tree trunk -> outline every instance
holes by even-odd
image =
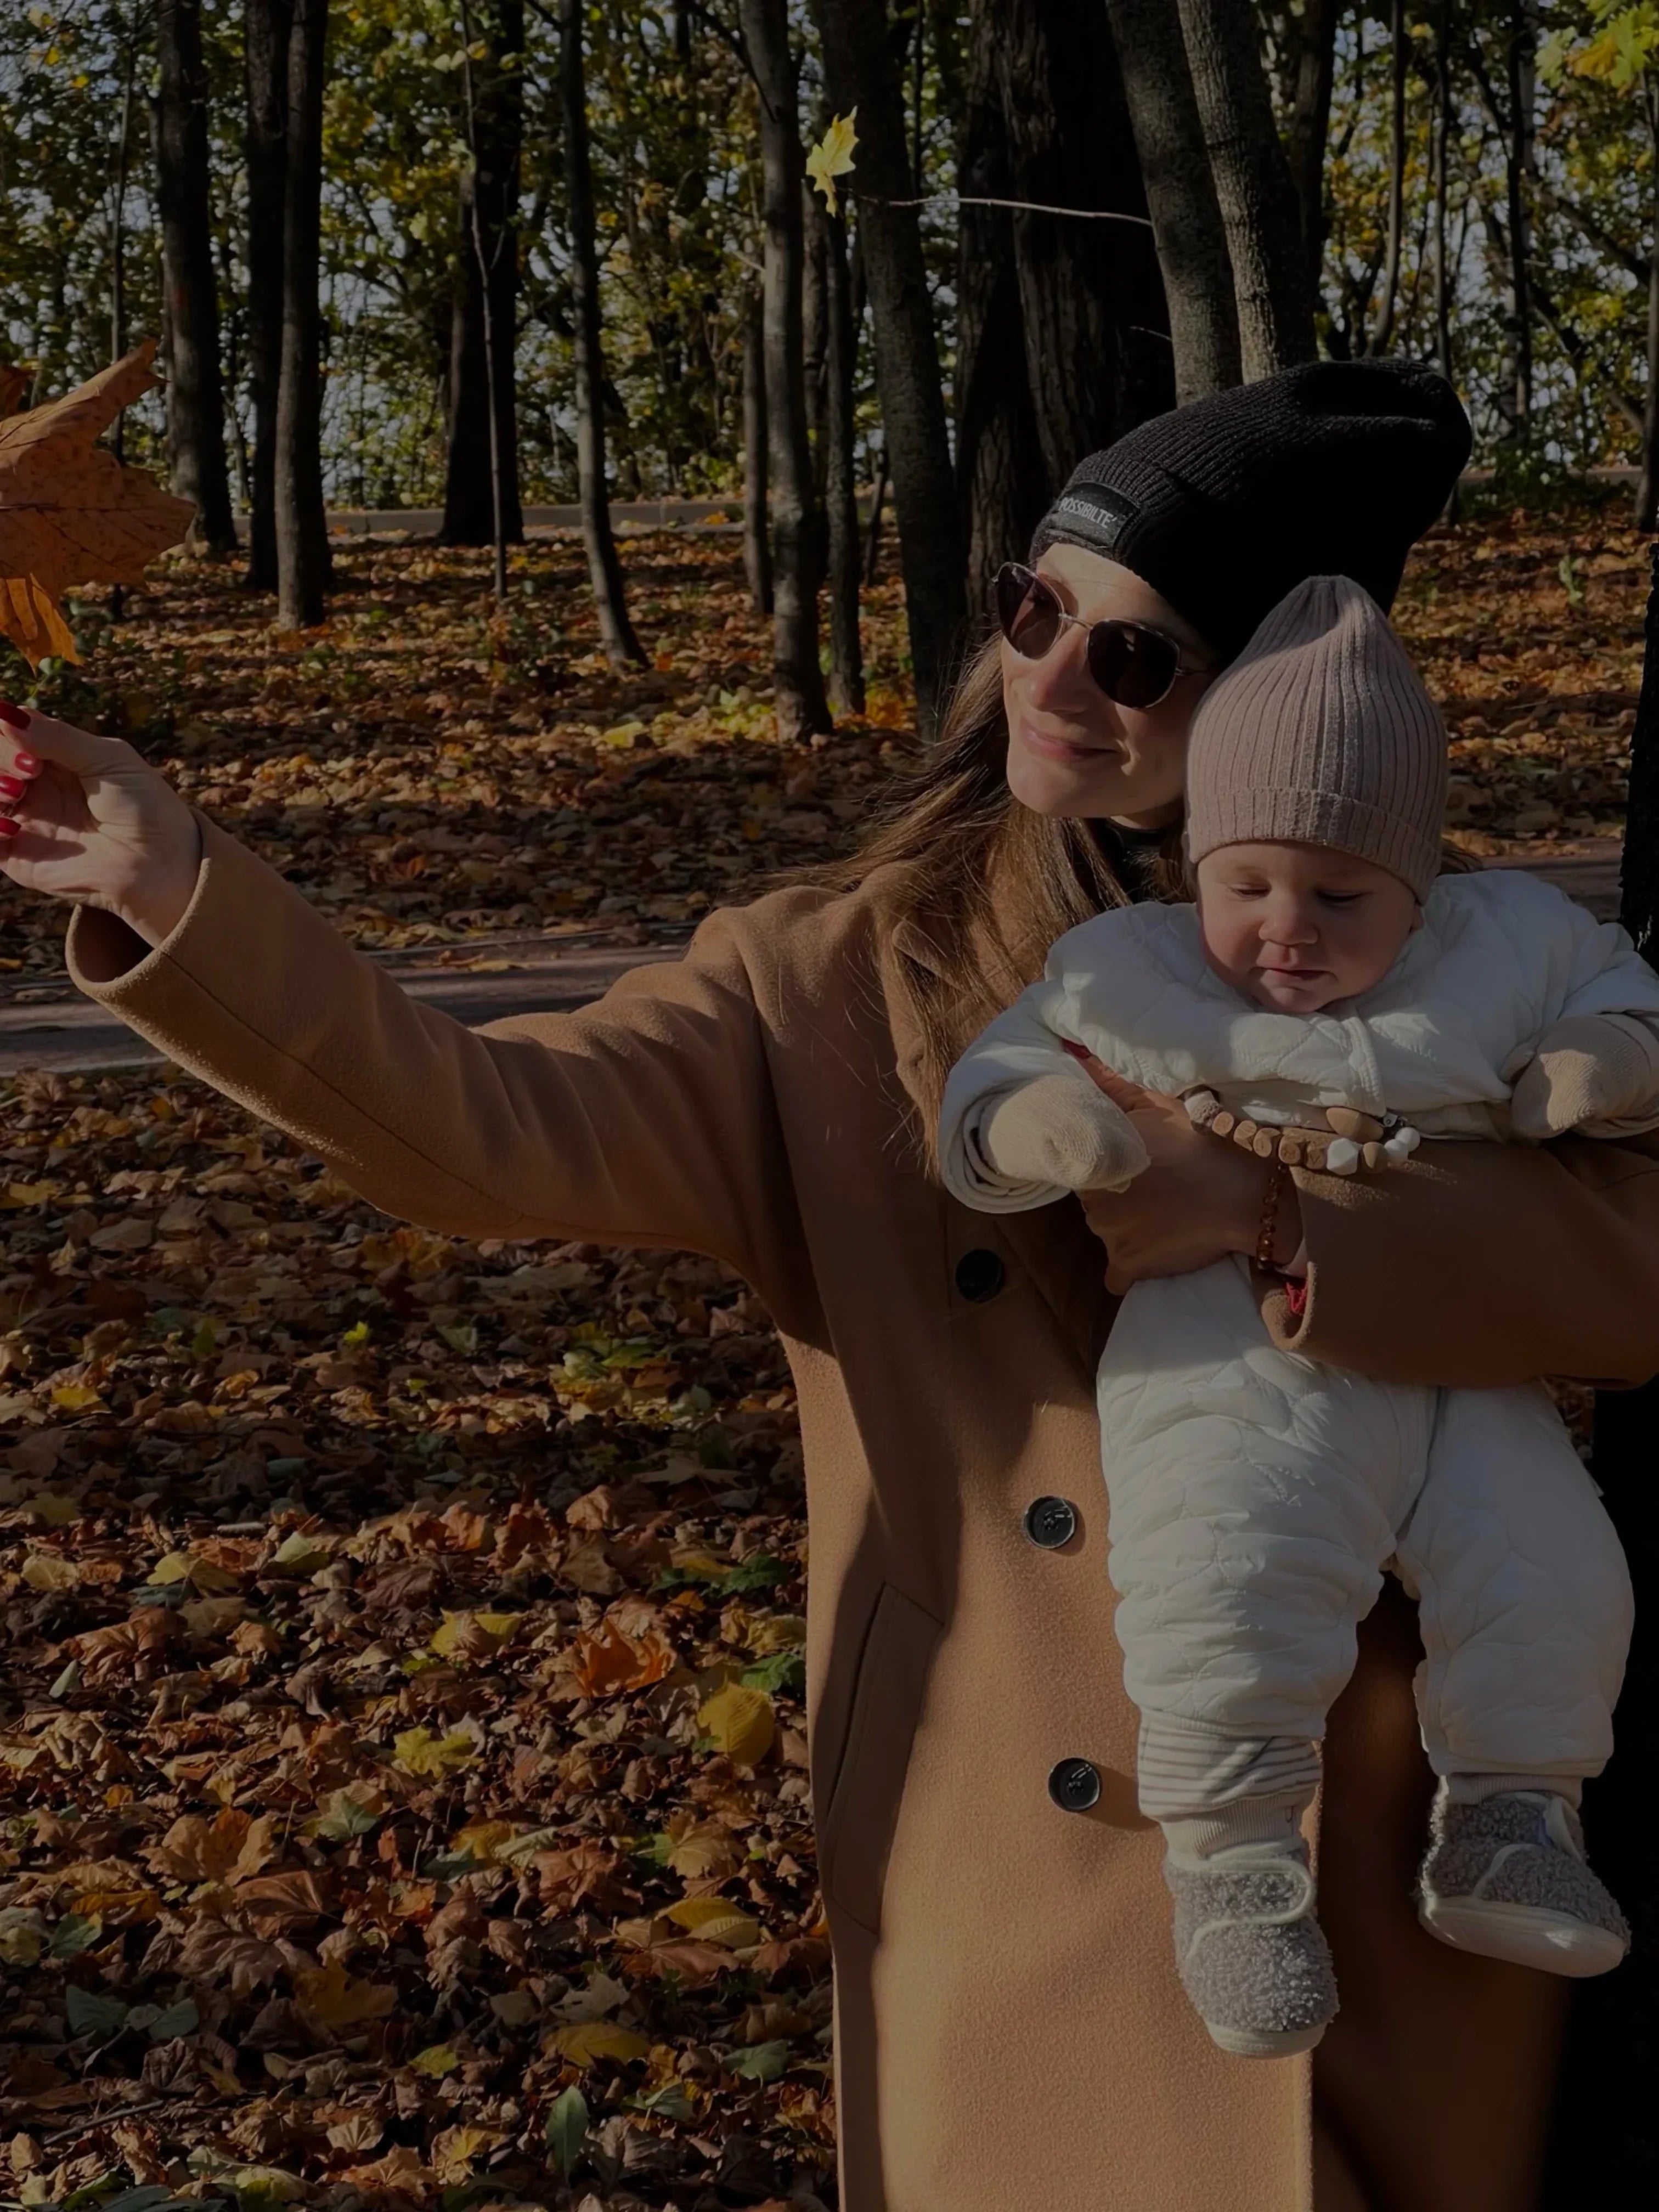
[[[1387,235],[1380,299],[1366,350],[1374,356],[1386,356],[1392,343],[1399,285],[1403,233],[1407,75],[1410,46],[1407,33],[1405,0],[1391,0],[1391,118]]]
[[[1272,110],[1253,13],[1244,0],[1178,0],[1180,19],[1229,246],[1237,301],[1243,375],[1249,382],[1316,356],[1312,295],[1297,196]]]
[[[1659,518],[1659,82],[1650,74],[1644,77],[1642,89],[1646,109],[1654,173],[1650,184],[1650,223],[1647,312],[1647,380],[1644,401],[1641,476],[1638,491],[1636,520],[1638,529],[1645,534],[1653,531]]]
[[[1633,1926],[1632,1954],[1616,1973],[1576,1986],[1543,2203],[1632,2205],[1650,2198],[1659,2175],[1651,2082],[1654,2023],[1659,2017],[1659,1894],[1652,1878],[1653,1777],[1659,1753],[1659,1383],[1643,1388],[1599,1393],[1595,1407],[1591,1467],[1626,1554],[1636,1597],[1634,1636],[1617,1715],[1617,1748],[1606,1773],[1586,1786],[1584,1818],[1596,1869],[1621,1902]],[[1631,776],[1621,874],[1621,921],[1649,962],[1659,964],[1659,546],[1651,547],[1643,677],[1632,743]]]
[[[605,386],[594,210],[585,92],[583,0],[559,0],[562,111],[570,237],[570,273],[574,324],[579,493],[585,544],[602,647],[614,666],[644,664],[646,658],[627,613],[623,580],[609,514],[604,412]]]
[[[1533,379],[1532,314],[1530,294],[1530,216],[1528,189],[1533,166],[1534,111],[1535,84],[1536,0],[1514,0],[1507,52],[1510,126],[1506,167],[1510,262],[1510,313],[1514,379],[1511,422],[1514,434],[1523,441],[1530,433]]]
[[[825,398],[823,428],[830,618],[829,702],[836,714],[862,714],[866,703],[860,623],[862,550],[855,487],[855,377],[857,331],[844,222],[819,205],[816,217],[823,232],[826,319]]]
[[[1071,0],[1004,0],[997,52],[1014,198],[1050,206],[1120,210],[1136,222],[1097,222],[1044,213],[1017,212],[1013,219],[1017,267],[1029,377],[1050,495],[1058,490],[1079,460],[1174,401],[1174,382],[1161,278],[1110,32],[1102,7],[1076,7]]]
[[[278,579],[278,624],[286,630],[319,623],[331,577],[321,474],[321,375],[319,280],[323,119],[328,0],[294,0],[288,52],[287,158],[285,169],[282,342],[275,465],[275,518]]]
[[[745,317],[743,371],[743,419],[744,456],[744,558],[752,609],[757,614],[770,615],[773,605],[769,526],[767,412],[762,305],[757,295],[750,302]]]
[[[1288,155],[1297,203],[1311,299],[1316,302],[1320,293],[1325,235],[1324,190],[1325,160],[1334,73],[1336,33],[1346,0],[1304,0],[1291,93]]]
[[[159,85],[154,112],[157,204],[161,226],[167,335],[167,451],[173,489],[197,505],[193,532],[216,555],[229,554],[236,546],[225,448],[223,396],[210,186],[208,88],[202,43],[201,0],[158,0],[156,27]]]
[[[276,591],[277,581],[275,512],[276,421],[282,353],[284,207],[286,186],[288,52],[294,0],[244,0],[244,33],[247,112],[245,149],[247,175],[247,320],[249,386],[255,421],[247,582],[256,590]]]
[[[740,20],[758,90],[763,177],[763,319],[773,550],[775,709],[780,737],[789,741],[831,729],[832,722],[819,665],[813,491],[803,362],[804,161],[799,131],[796,66],[790,49],[787,0],[741,0]]]
[[[1236,386],[1242,380],[1237,310],[1228,248],[1179,22],[1168,0],[1106,0],[1163,277],[1172,343],[1176,401],[1180,404]]]
[[[1435,311],[1437,367],[1448,381],[1453,377],[1450,322],[1451,280],[1448,255],[1448,189],[1450,137],[1455,124],[1452,86],[1452,18],[1454,0],[1440,0],[1437,19],[1435,97],[1436,107],[1432,187],[1435,203]]]
[[[495,542],[498,479],[502,541],[519,542],[524,536],[518,471],[514,356],[519,281],[517,218],[523,126],[524,0],[480,0],[476,12],[463,4],[465,33],[487,49],[482,59],[469,64],[471,160],[461,175],[451,327],[446,495],[441,543],[479,546]]]
[[[1006,208],[966,204],[976,199],[1005,199],[1013,197],[1000,85],[1000,48],[1007,17],[1004,0],[973,0],[968,23],[957,151],[957,188],[964,199],[958,218],[957,362],[955,377],[957,481],[962,507],[968,518],[967,600],[975,620],[987,609],[994,574],[1009,559],[1023,559],[1048,498],[1048,479],[1028,375],[1013,244],[1013,216]]]
[[[917,210],[897,204],[916,196],[907,143],[904,98],[889,39],[884,0],[817,0],[830,103],[836,114],[857,109],[860,142],[854,185],[860,212],[860,234],[872,310],[878,393],[896,510],[920,727],[931,734],[960,642],[964,615],[963,534],[957,501],[937,343]]]
[[[826,233],[816,216],[823,205],[819,195],[803,180],[802,207],[803,247],[801,351],[808,439],[812,459],[815,495],[820,495],[824,479],[823,420],[827,400],[829,304]]]

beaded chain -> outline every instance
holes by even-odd
[[[1363,1170],[1373,1173],[1403,1162],[1419,1146],[1420,1133],[1395,1114],[1378,1118],[1352,1109],[1334,1107],[1326,1109],[1324,1127],[1264,1125],[1226,1110],[1215,1091],[1200,1087],[1186,1094],[1184,1102],[1192,1123],[1285,1169],[1300,1166],[1312,1171],[1350,1176]]]

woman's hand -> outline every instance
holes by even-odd
[[[1235,1253],[1255,1255],[1270,1170],[1261,1160],[1193,1126],[1181,1100],[1146,1091],[1118,1077],[1097,1060],[1077,1051],[1075,1055],[1103,1091],[1125,1111],[1146,1147],[1151,1164],[1121,1192],[1084,1193],[1083,1204],[1090,1226],[1108,1249],[1108,1288],[1120,1296],[1139,1279],[1190,1273]],[[1302,1240],[1296,1189],[1287,1180],[1279,1206],[1273,1256],[1279,1264],[1290,1260]]]
[[[115,914],[150,945],[161,945],[177,926],[193,896],[201,854],[198,821],[177,792],[125,741],[94,735],[44,715],[0,705],[0,871],[25,888]]]

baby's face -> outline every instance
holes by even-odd
[[[1197,898],[1203,944],[1210,965],[1243,995],[1265,1008],[1304,1015],[1364,994],[1384,978],[1422,916],[1415,895],[1403,882],[1372,862],[1322,848],[1288,842],[1231,844],[1207,855],[1197,865]]]

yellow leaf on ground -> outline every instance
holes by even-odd
[[[300,1971],[294,1978],[301,2012],[316,2023],[331,2030],[347,2028],[388,2015],[397,2005],[397,1992],[394,1986],[355,1979],[337,1962],[319,1968]]]
[[[413,2069],[435,2079],[441,2078],[458,2069],[462,2062],[459,2055],[452,2045],[443,2044],[426,2047],[408,2062]]]
[[[726,1875],[736,1870],[738,1861],[736,1847],[729,1831],[714,1823],[690,1824],[683,1820],[677,1832],[676,1820],[671,1820],[667,1831],[671,1844],[664,1856],[669,1868],[686,1880],[706,1879],[713,1875]]]
[[[104,1402],[99,1391],[83,1382],[62,1384],[53,1388],[51,1395],[53,1407],[62,1413],[75,1414],[101,1407]]]
[[[755,1766],[766,1758],[775,1738],[775,1718],[771,1699],[763,1692],[734,1682],[728,1684],[704,1703],[698,1712],[698,1724],[718,1748],[738,1765]]]
[[[436,1738],[423,1726],[402,1732],[393,1739],[394,1763],[413,1776],[434,1779],[472,1764],[478,1755],[478,1745],[471,1733],[461,1729]]]
[[[0,1209],[20,1210],[42,1203],[58,1194],[62,1185],[51,1181],[25,1182],[11,1181],[0,1190]]]
[[[763,1932],[758,1922],[737,1909],[730,1901],[715,1896],[685,1899],[665,1908],[665,1916],[702,1939],[733,1950],[750,1948],[760,1942]]]
[[[521,1616],[512,1613],[460,1611],[445,1613],[441,1625],[430,1639],[429,1650],[444,1658],[487,1656],[511,1635]]]
[[[155,386],[150,368],[155,344],[147,343],[60,399],[0,420],[0,628],[35,666],[50,653],[73,659],[75,646],[58,606],[66,589],[76,584],[138,582],[149,558],[184,538],[192,519],[191,503],[163,492],[143,471],[124,466],[112,453],[94,442],[126,405]]]
[[[809,149],[805,166],[813,186],[823,193],[830,216],[838,214],[838,201],[834,179],[838,176],[850,174],[854,167],[854,153],[858,143],[854,127],[857,112],[856,106],[848,115],[834,117],[821,139]]]
[[[42,1592],[59,1591],[76,1587],[81,1579],[79,1569],[72,1560],[54,1553],[32,1553],[26,1558],[21,1571],[22,1581],[31,1588]]]
[[[646,2056],[651,2047],[647,2037],[607,2021],[597,2021],[567,2027],[556,2031],[549,2039],[549,2048],[574,2064],[586,2067],[603,2058],[626,2061]]]
[[[62,1494],[41,1492],[24,1500],[24,1510],[48,1526],[61,1527],[69,1525],[81,1517],[81,1507],[77,1498]]]

